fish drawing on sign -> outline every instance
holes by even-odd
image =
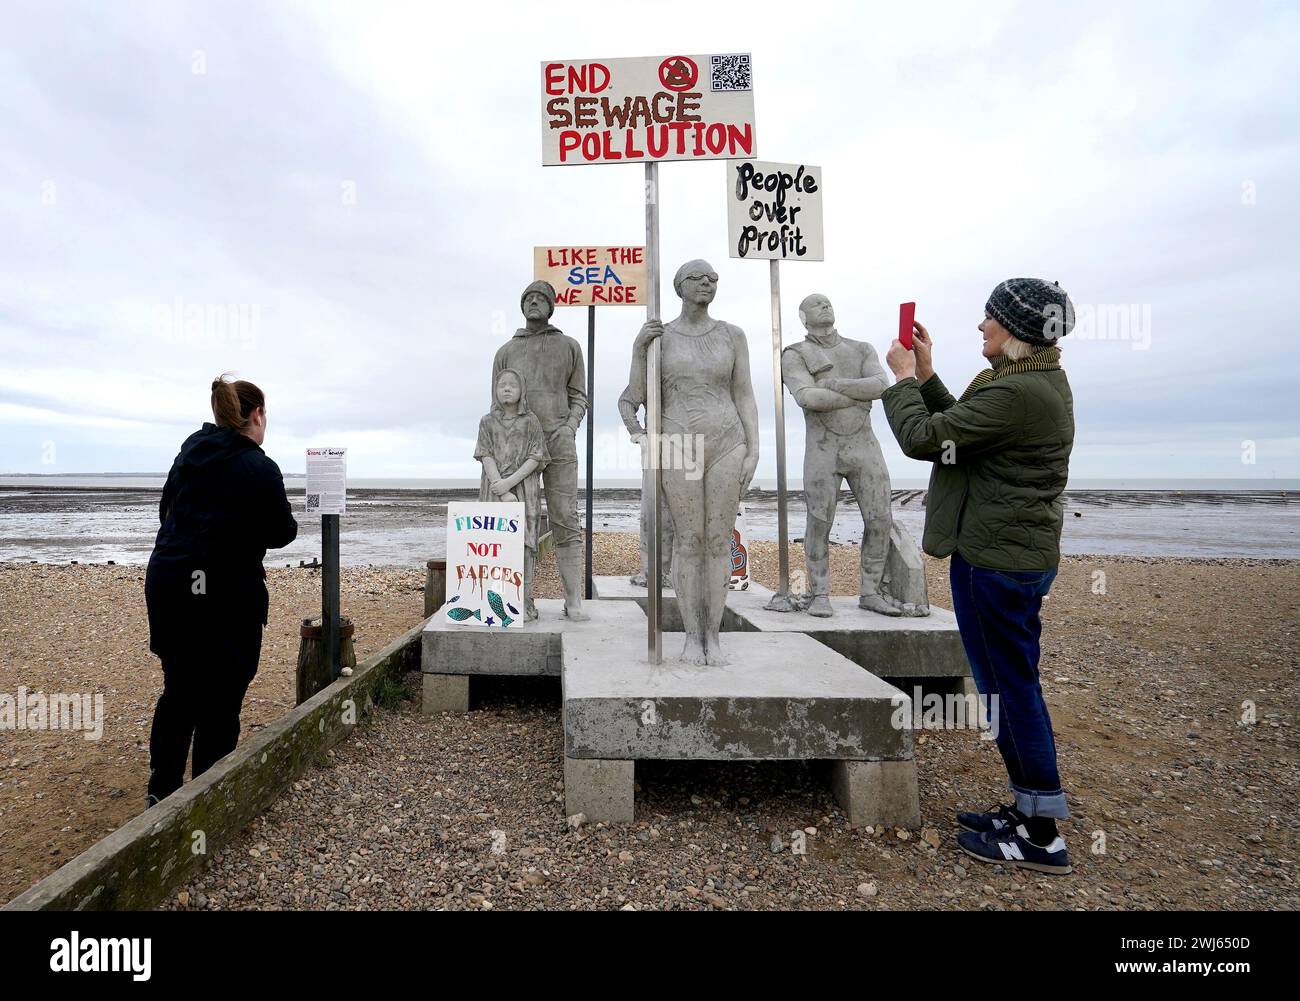
[[[481,612],[477,608],[471,609],[461,606],[448,609],[447,616],[457,622],[463,622],[472,618],[482,620]]]
[[[491,590],[487,590],[488,602],[492,609],[500,619],[502,627],[507,627],[515,620],[506,613],[504,602],[500,595]]]

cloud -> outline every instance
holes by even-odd
[[[753,51],[760,155],[805,160],[825,168],[827,262],[782,267],[785,341],[801,336],[794,306],[809,291],[834,299],[842,333],[887,347],[900,301],[913,298],[936,339],[940,373],[958,391],[980,366],[976,326],[991,285],[1015,273],[1058,278],[1086,308],[1135,307],[1147,336],[1067,340],[1065,358],[1077,399],[1076,475],[1240,476],[1240,441],[1266,442],[1283,475],[1300,475],[1295,324],[1278,289],[1295,281],[1300,210],[1292,193],[1300,165],[1295,53],[1300,17],[1279,6],[1187,7],[1175,17],[1126,5],[950,4],[868,9],[843,2],[793,24],[789,7],[746,6],[746,17],[693,4],[609,5],[574,24],[530,6],[148,3],[110,6],[56,1],[13,11],[0,44],[0,84],[9,99],[0,127],[0,353],[0,471],[51,471],[39,443],[59,440],[57,471],[166,470],[182,435],[206,417],[209,381],[232,369],[266,389],[272,422],[267,448],[287,471],[300,470],[306,443],[348,444],[354,476],[477,476],[470,440],[487,400],[491,352],[513,332],[534,243],[643,241],[642,174],[633,167],[540,168],[538,75],[542,59],[671,53],[689,36],[692,51]],[[767,268],[726,258],[721,164],[662,167],[663,269],[703,254],[722,275],[715,313],[746,329],[764,433],[760,478],[774,475]],[[598,314],[595,417],[599,434],[621,434],[616,409],[641,311],[608,309]],[[878,411],[874,422],[896,478],[917,478],[926,469],[900,456]],[[791,471],[802,456],[800,418],[787,398]],[[559,311],[559,325],[585,341],[582,311]]]

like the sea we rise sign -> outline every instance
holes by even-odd
[[[647,275],[645,248],[640,246],[603,246],[534,246],[534,278],[548,281],[557,291],[556,306],[604,306],[609,305],[644,306]]]

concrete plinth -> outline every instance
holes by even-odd
[[[632,584],[627,576],[602,576],[594,578],[593,588],[602,600],[633,602],[645,613],[648,608],[648,589]],[[661,591],[661,627],[664,633],[684,631],[675,593],[668,588]],[[730,600],[724,611],[721,627],[722,631],[753,631],[751,627],[731,609]]]
[[[920,825],[919,799],[915,761],[854,761],[843,760],[832,763],[832,789],[836,799],[851,823],[861,825],[913,828]]]
[[[854,596],[832,596],[830,601],[835,614],[827,618],[810,617],[806,612],[790,613],[775,612],[764,608],[771,591],[752,582],[749,591],[732,593],[728,597],[729,606],[748,626],[761,632],[783,633],[798,632],[809,636],[838,652],[859,666],[882,678],[932,678],[963,677],[969,675],[969,666],[952,611],[931,606],[931,614],[923,617],[892,617],[860,609]]]
[[[584,610],[591,616],[588,622],[575,622],[564,616],[562,600],[544,599],[536,601],[541,618],[516,629],[451,623],[442,615],[433,615],[421,634],[421,666],[425,679],[425,712],[468,711],[468,680],[463,680],[464,697],[458,683],[432,684],[429,677],[518,676],[559,676],[562,651],[561,637],[572,632],[601,636],[630,629],[645,631],[645,617],[634,604],[598,601],[584,602]]]
[[[566,815],[584,814],[590,823],[632,823],[634,818],[634,762],[629,760],[609,760],[573,758],[565,756],[564,761],[564,784]]]
[[[647,664],[643,638],[637,634],[602,637],[566,636],[563,674],[566,756],[616,760],[651,759],[729,760],[902,759],[912,756],[912,731],[892,725],[899,700],[910,701],[899,691],[816,642],[798,634],[775,636],[738,633],[725,635],[722,647],[732,663],[723,667],[685,665],[675,659],[681,635],[665,635],[665,662],[657,667]]]
[[[727,632],[801,633],[810,636],[880,678],[891,679],[968,678],[969,667],[953,612],[932,606],[930,615],[922,617],[890,617],[858,608],[856,596],[832,596],[833,617],[816,618],[804,612],[777,612],[764,607],[774,592],[753,580],[746,591],[729,591],[721,629]],[[624,578],[603,575],[595,580],[602,599],[634,601],[644,610],[647,599],[645,589],[633,586]],[[663,602],[665,632],[681,630],[675,597],[666,591]]]
[[[463,714],[469,712],[469,677],[464,675],[455,675],[423,673],[422,714],[429,715],[446,712]]]
[[[608,775],[579,768],[578,761],[598,762],[603,769],[640,760],[827,760],[835,762],[845,810],[860,823],[912,824],[918,813],[911,729],[893,725],[897,717],[910,717],[910,698],[808,636],[796,634],[727,633],[722,646],[731,663],[724,666],[692,666],[676,660],[682,636],[665,633],[665,663],[649,665],[640,633],[625,633],[615,636],[566,635],[564,642],[563,673],[567,812],[584,812],[591,821],[630,818],[632,809],[623,799],[632,787],[632,771]],[[841,769],[844,760],[875,768]]]

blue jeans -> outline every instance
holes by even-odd
[[[1006,765],[1017,810],[1028,817],[1066,818],[1069,814],[1057,767],[1057,756],[1050,718],[1039,680],[1041,604],[1058,571],[1003,571],[974,567],[956,553],[951,556],[950,579],[955,615],[976,686],[983,696],[998,697],[998,726],[996,742]]]

